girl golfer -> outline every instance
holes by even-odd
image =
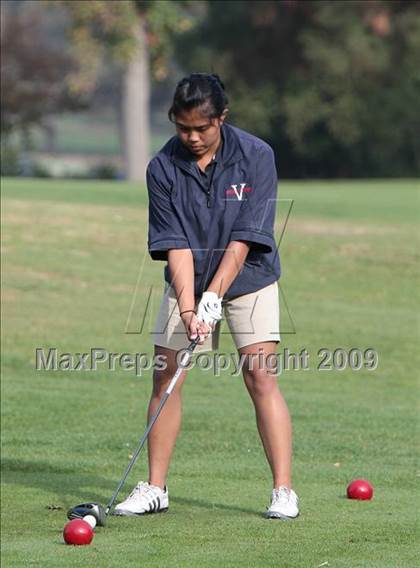
[[[162,396],[177,368],[176,354],[199,335],[201,339],[196,351],[209,351],[218,347],[220,323],[223,311],[239,354],[246,356],[243,372],[244,382],[254,404],[258,429],[273,478],[271,501],[266,514],[270,518],[292,519],[299,514],[298,499],[291,485],[291,422],[286,404],[279,390],[276,378],[262,361],[275,357],[276,345],[280,340],[278,286],[280,264],[273,233],[276,203],[277,177],[272,148],[257,137],[225,123],[228,110],[224,86],[216,75],[195,73],[179,81],[168,116],[176,127],[176,133],[150,162],[147,173],[149,200],[149,251],[153,260],[166,260],[165,275],[166,286],[154,332],[155,355],[164,355],[167,363],[166,370],[155,370],[148,418],[154,414]],[[115,507],[115,515],[133,515],[166,511],[169,505],[167,478],[172,453],[181,424],[181,387],[188,371],[184,371],[148,439],[149,467],[149,482],[139,482],[127,499]]]

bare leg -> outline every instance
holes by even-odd
[[[268,461],[272,471],[274,488],[284,485],[291,488],[291,473],[292,435],[291,420],[285,400],[279,390],[276,377],[269,373],[265,367],[259,364],[259,359],[256,355],[262,352],[264,362],[270,353],[276,354],[276,342],[265,342],[248,346],[239,350],[240,354],[255,354],[252,366],[249,360],[244,364],[243,373],[245,383],[254,404],[258,429]]]
[[[174,389],[167,400],[159,416],[148,437],[149,475],[149,483],[164,488],[169,468],[171,457],[181,425],[182,408],[181,393],[181,388],[188,371],[183,371]],[[155,355],[162,355],[166,357],[167,366],[165,370],[155,370],[153,378],[153,388],[148,410],[148,421],[154,414],[165,391],[177,369],[176,357],[177,351],[155,345]]]

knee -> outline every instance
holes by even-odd
[[[276,378],[272,376],[263,370],[258,369],[256,370],[250,370],[244,371],[244,378],[246,386],[251,396],[259,398],[264,397],[271,396],[274,392],[278,390]]]
[[[177,369],[169,366],[163,370],[155,370],[153,376],[153,382],[152,395],[160,398],[164,393],[169,385]],[[181,390],[180,389],[184,378],[182,375],[178,380],[176,385],[173,392]]]

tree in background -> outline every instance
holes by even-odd
[[[122,74],[122,85],[121,110],[122,126],[121,130],[126,179],[144,182],[146,167],[149,160],[150,134],[150,79],[162,80],[166,77],[168,61],[171,54],[172,38],[176,35],[192,28],[194,11],[200,3],[184,1],[110,0],[92,0],[88,2],[71,0],[56,0],[47,3],[63,8],[69,19],[69,36],[72,47],[72,55],[78,63],[77,69],[68,75],[67,80],[73,93],[86,95],[92,93],[100,79],[101,70],[110,62],[121,66]]]
[[[420,4],[408,2],[343,2],[338,10],[334,3],[324,2],[317,3],[312,25],[301,32],[300,37],[304,66],[296,72],[294,90],[283,97],[287,122],[287,131],[298,152],[312,163],[335,153],[335,145],[340,150],[331,166],[336,174],[362,176],[366,171],[375,175],[396,176],[420,173],[420,146],[419,142],[420,120],[420,66]],[[325,133],[322,138],[331,140],[323,153],[319,130]]]
[[[409,0],[332,1],[282,0],[171,1],[133,0],[71,0],[15,1],[2,2],[2,129],[7,132],[18,129],[28,132],[33,124],[48,126],[48,116],[89,103],[107,72],[120,78],[115,100],[121,101],[121,138],[128,179],[144,179],[145,166],[149,158],[150,84],[152,79],[163,82],[174,61],[187,71],[217,71],[226,83],[232,103],[232,121],[268,140],[275,147],[281,177],[335,177],[419,175],[420,169],[420,104],[419,62],[420,58],[420,3]],[[6,14],[5,5],[29,17],[24,29]],[[56,30],[50,21],[54,12],[59,23]],[[42,18],[30,16],[42,12]]]
[[[45,0],[6,3],[13,9],[2,10],[2,51],[6,55],[2,58],[3,100],[2,129],[9,132],[24,127],[27,133],[32,126],[48,125],[48,117],[56,113],[88,106],[108,68],[120,78],[120,108],[118,114],[121,121],[120,132],[127,179],[143,181],[149,156],[150,104],[150,80],[163,81],[168,73],[168,65],[172,52],[172,37],[190,29],[201,2],[178,1],[116,0]],[[61,24],[54,30],[54,22]],[[62,41],[57,49],[58,37]]]
[[[4,145],[12,132],[21,134],[26,148],[29,146],[29,132],[35,126],[50,130],[48,117],[58,113],[86,108],[87,102],[83,96],[72,92],[65,79],[75,68],[75,62],[65,50],[61,49],[62,45],[59,34],[65,28],[62,21],[57,31],[57,20],[52,21],[37,3],[29,3],[25,11],[19,10],[17,5],[2,3],[1,66],[1,92],[2,96],[1,115],[1,127]]]
[[[138,16],[134,2],[128,1],[89,1],[53,0],[50,4],[61,9],[66,15],[69,25],[68,35],[72,54],[77,64],[76,69],[66,77],[72,91],[78,94],[91,95],[97,87],[103,70],[110,65],[115,66],[115,72],[122,76],[122,97],[119,115],[122,119],[120,131],[126,179],[143,181],[149,150],[149,56],[144,27],[144,19]]]
[[[389,2],[382,0],[341,2],[292,0],[270,1],[263,0],[238,2],[229,0],[208,2],[206,15],[190,33],[179,38],[177,56],[185,68],[218,72],[226,82],[232,102],[232,118],[236,123],[266,138],[275,146],[281,177],[332,177],[417,175],[420,171],[419,133],[420,129],[420,82],[419,78],[420,44],[420,3],[400,0]]]

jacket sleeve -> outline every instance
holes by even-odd
[[[149,254],[153,260],[167,260],[167,254],[169,249],[181,249],[190,248],[189,243],[177,214],[173,207],[170,198],[170,189],[156,178],[150,165],[149,165],[146,176],[149,199],[149,220],[148,243]]]
[[[274,158],[274,154],[271,148],[267,147],[262,147],[257,156],[257,164],[255,182],[251,192],[247,193],[237,218],[233,226],[230,238],[232,240],[241,240],[249,242],[252,248],[268,254],[277,248],[274,239],[274,225],[276,210],[276,202],[278,181]]]

